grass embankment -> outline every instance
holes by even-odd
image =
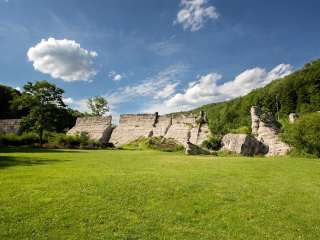
[[[180,153],[167,153],[151,151],[43,151],[30,150],[11,151],[2,149],[0,155],[0,239],[222,239],[320,239],[320,161],[315,159],[277,158],[241,158],[204,156],[194,157],[185,156]]]

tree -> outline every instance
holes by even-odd
[[[105,98],[98,96],[97,97],[91,98],[88,99],[87,104],[89,108],[94,116],[102,116],[107,112],[110,110],[108,105],[108,101]]]
[[[62,97],[64,90],[57,87],[55,85],[43,80],[44,81],[38,81],[35,83],[28,82],[23,88],[24,90],[21,95],[15,98],[12,102],[12,107],[18,110],[30,109],[29,113],[24,117],[22,119],[22,123],[24,128],[36,131],[38,133],[40,144],[41,146],[43,143],[43,134],[45,130],[54,131],[59,122],[56,114],[57,110],[66,108],[66,106],[63,101]]]

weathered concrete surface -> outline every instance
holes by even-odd
[[[224,150],[232,152],[246,156],[252,156],[260,154],[266,154],[268,151],[268,147],[263,144],[254,138],[249,136],[245,134],[228,134],[223,137],[222,142],[222,150]]]
[[[141,114],[121,115],[120,118],[119,124],[114,130],[111,137],[110,142],[117,146],[123,145],[128,143],[141,137],[152,137],[150,136],[170,138],[185,146],[188,141],[194,144],[199,145],[205,140],[209,137],[210,133],[207,123],[204,122],[198,123],[197,118],[193,115],[183,116],[185,115],[174,116],[166,115],[160,116],[156,113],[157,114]]]
[[[73,128],[69,130],[67,134],[70,135],[74,135],[79,134],[83,132],[88,133],[90,139],[97,141],[98,141],[104,144],[109,142],[113,128],[112,127],[112,118],[113,117],[110,116],[106,117],[89,117],[77,118],[76,123],[76,124]]]
[[[19,134],[21,131],[21,120],[19,119],[1,119],[0,122],[0,133],[12,133]]]
[[[156,118],[157,117],[153,114],[128,114],[124,115],[120,116],[119,124],[114,130],[111,136],[110,142],[114,144],[116,146],[118,146],[129,143],[141,137],[149,137],[153,136],[153,130]]]
[[[258,141],[259,141],[268,146],[269,150],[267,154],[267,156],[282,156],[287,154],[290,150],[291,149],[289,145],[281,141],[279,135],[279,131],[273,123],[271,119],[265,118],[262,117],[261,111],[260,109],[256,107],[252,107],[251,110],[252,129],[252,133]]]

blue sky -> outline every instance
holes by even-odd
[[[303,1],[299,0],[244,0],[240,1],[220,0],[63,0],[0,0],[0,83],[20,88],[28,81],[46,79],[65,89],[66,102],[72,107],[85,110],[85,99],[99,95],[105,96],[110,102],[113,116],[123,113],[152,112],[157,111],[163,113],[186,110],[208,103],[226,100],[245,94],[254,88],[263,86],[276,78],[282,77],[301,67],[304,63],[320,57],[319,39],[320,2],[316,0]]]

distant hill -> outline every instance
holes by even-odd
[[[286,119],[289,113],[293,113],[294,112],[303,114],[309,112],[320,111],[320,59],[307,64],[301,69],[284,78],[276,80],[264,87],[255,90],[245,96],[224,102],[205,105],[190,112],[198,112],[203,109],[208,115],[210,129],[215,134],[224,134],[230,132],[249,132],[251,123],[250,118],[250,107],[254,105],[261,107],[264,112],[270,112],[276,115],[277,111],[277,103],[278,105],[280,119]]]

